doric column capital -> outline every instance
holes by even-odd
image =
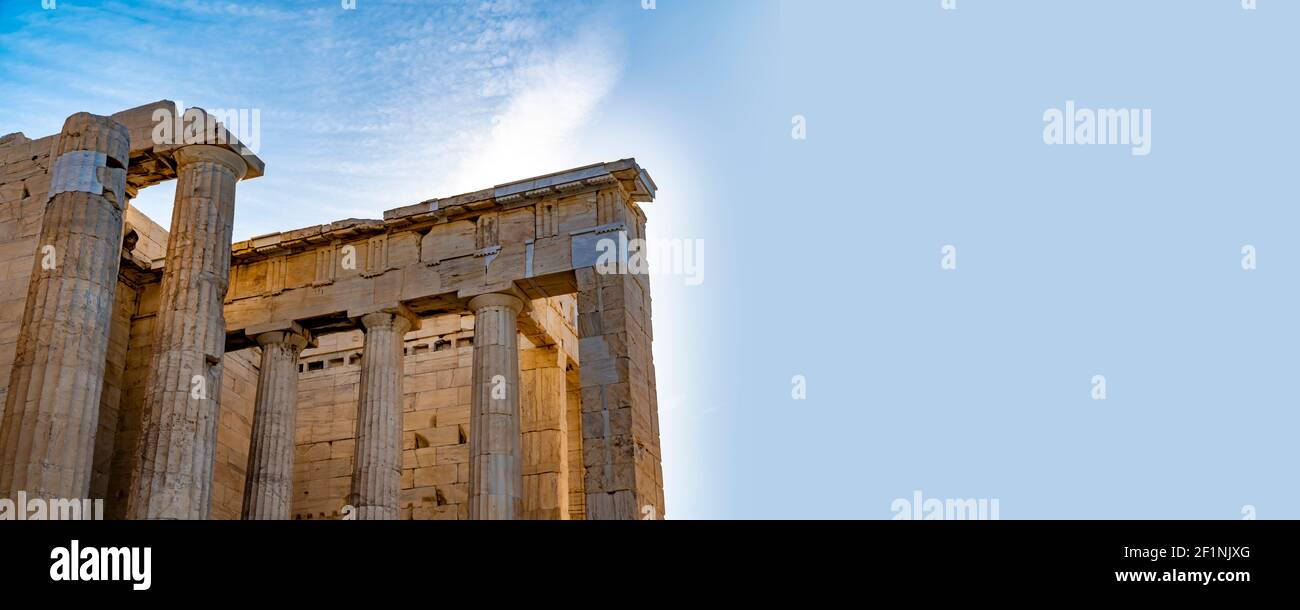
[[[391,328],[397,332],[404,334],[410,330],[410,320],[405,317],[386,312],[377,312],[364,315],[360,319],[360,323],[365,331],[368,332],[380,329],[386,329]]]
[[[67,118],[56,145],[54,159],[68,152],[89,151],[103,153],[110,162],[110,166],[125,169],[129,163],[130,155],[130,132],[126,126],[111,118],[82,112],[71,115]]]
[[[347,315],[361,325],[364,330],[369,330],[373,328],[383,328],[401,325],[400,332],[407,332],[420,329],[421,324],[420,317],[399,302],[385,305],[378,305],[349,311]]]
[[[236,180],[243,179],[249,167],[242,157],[235,153],[219,146],[203,144],[194,144],[177,149],[174,154],[180,168],[196,163],[206,162],[217,163],[229,169],[235,174]]]
[[[516,315],[522,311],[524,306],[524,301],[515,295],[503,293],[493,293],[476,296],[470,300],[468,306],[471,311],[476,312],[489,307],[502,307],[510,309]]]
[[[112,118],[78,112],[67,119],[57,141],[51,158],[50,185],[47,195],[47,203],[61,193],[78,192],[102,196],[111,201],[117,210],[124,210],[127,204],[125,194],[130,145],[130,134],[128,128]]]
[[[288,343],[299,351],[308,347],[315,347],[317,343],[316,339],[311,332],[295,322],[289,321],[249,327],[245,332],[248,337],[252,339],[260,346],[264,347],[271,344]]]
[[[256,338],[258,345],[264,347],[269,345],[286,344],[292,347],[297,351],[301,351],[310,343],[315,343],[309,340],[309,334],[307,335],[282,331],[276,331],[259,334]]]

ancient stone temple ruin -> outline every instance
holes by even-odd
[[[0,139],[0,395],[0,497],[103,498],[108,519],[662,519],[664,508],[648,279],[641,274],[601,272],[602,239],[643,237],[646,219],[638,204],[652,201],[656,186],[633,159],[603,163],[385,211],[381,219],[349,219],[231,243],[238,182],[262,176],[265,164],[220,126],[199,144],[157,138],[157,119],[183,110],[164,100],[107,117],[79,113],[68,118],[61,133],[33,140],[18,132]],[[141,188],[177,179],[170,231],[129,206]],[[208,116],[196,108],[181,116]]]

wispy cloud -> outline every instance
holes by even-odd
[[[109,112],[164,98],[210,108],[256,108],[261,110],[261,155],[268,165],[267,176],[241,185],[236,222],[236,237],[299,227],[349,217],[378,217],[383,210],[437,196],[446,196],[597,160],[577,158],[574,145],[589,117],[616,84],[622,72],[621,42],[595,3],[506,0],[455,3],[418,0],[358,0],[356,10],[343,10],[338,3],[299,0],[234,2],[211,0],[121,2],[110,1],[61,3],[56,11],[41,11],[39,2],[0,9],[21,24],[0,43],[0,131],[24,131],[33,136],[56,132],[64,116],[80,110]],[[168,189],[145,190],[136,204],[164,225],[171,203]]]
[[[467,144],[463,159],[451,174],[448,185],[453,192],[466,191],[514,179],[546,173],[574,163],[574,138],[598,104],[609,92],[621,73],[621,63],[610,50],[613,45],[600,30],[588,30],[564,48],[542,50],[527,59],[517,75],[521,83],[509,96],[502,113],[493,119],[494,124],[486,139],[472,138]]]

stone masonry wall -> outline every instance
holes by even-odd
[[[49,158],[56,135],[31,141],[21,134],[11,134],[0,140],[0,410],[3,410],[18,339],[23,312],[49,186]]]

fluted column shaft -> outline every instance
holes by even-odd
[[[511,520],[523,517],[522,447],[519,408],[520,373],[516,318],[524,306],[522,299],[506,294],[489,294],[476,297],[468,304],[475,317],[471,386],[469,515],[471,519],[492,520]]]
[[[68,117],[55,149],[49,199],[43,218],[0,427],[0,497],[13,498],[22,490],[31,498],[88,498],[99,409],[118,274],[125,202],[124,192],[131,137],[126,127],[110,118],[81,113]]]
[[[295,424],[299,354],[309,344],[310,336],[300,330],[267,332],[257,335],[256,339],[262,350],[241,518],[247,520],[288,520],[291,513]]]
[[[236,185],[248,168],[239,156],[221,147],[194,144],[177,150],[178,179],[153,340],[153,350],[146,389],[140,454],[128,501],[128,517],[134,519],[206,519],[210,512],[211,480],[215,451],[225,333],[223,305],[228,286],[232,229]]]
[[[350,502],[355,507],[358,520],[397,520],[400,515],[402,428],[401,409],[405,333],[411,328],[410,320],[403,316],[385,312],[362,315],[361,322],[364,329],[364,343],[361,368],[354,462]]]

